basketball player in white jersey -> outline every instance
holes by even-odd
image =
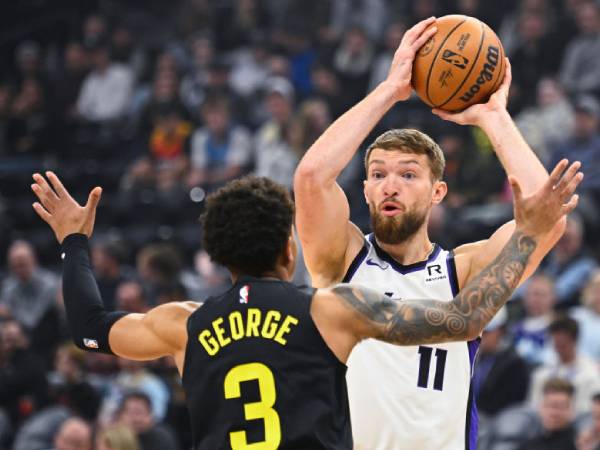
[[[431,207],[441,202],[448,191],[443,181],[444,157],[438,145],[426,135],[415,130],[392,130],[382,135],[369,147],[366,158],[367,179],[364,183],[364,194],[370,210],[373,233],[365,237],[349,219],[348,202],[336,179],[382,116],[397,102],[405,100],[410,96],[412,63],[416,52],[436,31],[425,31],[435,20],[431,17],[408,30],[396,52],[387,78],[366,97],[332,124],[304,155],[295,175],[296,221],[305,259],[315,287],[324,287],[341,281],[362,284],[394,298],[434,298],[448,301],[500,252],[514,230],[514,221],[504,224],[487,240],[464,245],[449,251],[431,242],[426,231]],[[479,341],[399,348],[369,339],[355,348],[348,361],[348,384],[355,448],[362,450],[474,450],[476,445],[477,417],[470,388],[472,367]],[[529,195],[540,188],[548,178],[548,173],[519,133],[506,109],[511,73],[508,61],[506,75],[499,89],[486,104],[475,105],[456,115],[434,110],[441,118],[461,124],[478,126],[487,134],[506,172],[519,180],[525,193]],[[530,259],[521,282],[533,273],[541,260],[564,232],[564,219],[547,233]],[[581,165],[576,161],[566,171],[574,175]]]

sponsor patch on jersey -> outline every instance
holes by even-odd
[[[249,298],[249,285],[245,285],[240,289],[239,294],[239,302],[242,304],[248,304]]]
[[[441,280],[447,279],[447,275],[443,273],[442,268],[442,266],[438,264],[427,265],[427,277],[425,278],[425,282],[433,282]]]
[[[83,340],[84,344],[85,347],[93,349],[97,349],[99,348],[97,340],[88,338],[84,338]]]
[[[376,261],[372,258],[368,258],[366,261],[366,263],[367,265],[379,267],[380,269],[384,270],[388,269],[389,265],[387,262],[381,261]]]

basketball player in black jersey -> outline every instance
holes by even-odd
[[[86,350],[109,353],[136,360],[149,360],[168,355],[173,356],[183,381],[191,416],[195,449],[259,449],[352,449],[352,444],[345,379],[345,363],[352,348],[363,338],[372,337],[396,344],[416,344],[468,339],[477,336],[513,291],[540,237],[577,204],[575,174],[556,169],[545,186],[530,197],[523,197],[514,179],[516,229],[501,253],[450,302],[426,301],[391,301],[386,296],[358,286],[340,285],[327,289],[300,289],[289,283],[296,263],[296,246],[292,232],[294,206],[286,189],[267,179],[250,177],[232,182],[208,198],[203,219],[203,244],[213,260],[229,268],[234,285],[225,293],[201,303],[175,302],[161,305],[144,314],[106,313],[90,266],[88,240],[92,233],[101,188],[93,189],[84,208],[74,201],[54,173],[35,174],[32,188],[39,200],[32,207],[52,228],[63,249],[64,268],[63,289],[68,322],[76,345]]]

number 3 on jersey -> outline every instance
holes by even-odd
[[[433,348],[425,346],[420,346],[418,350],[420,357],[419,369],[417,385],[422,388],[428,388],[430,367],[433,350]],[[443,387],[445,367],[447,355],[447,350],[437,348],[435,352],[436,364],[433,386],[434,390],[442,391]]]
[[[256,362],[234,366],[227,374],[224,381],[224,391],[226,399],[240,398],[241,394],[240,386],[243,381],[258,380],[260,398],[259,402],[244,404],[245,420],[263,419],[265,428],[264,435],[264,441],[247,444],[246,431],[236,431],[230,432],[230,442],[233,450],[276,450],[281,442],[281,429],[279,416],[273,408],[276,398],[276,393],[274,377],[272,372],[266,365]]]

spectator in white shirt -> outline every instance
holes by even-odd
[[[91,122],[105,122],[119,119],[127,110],[133,87],[133,75],[130,68],[121,64],[115,63],[111,60],[109,49],[105,42],[99,41],[91,46],[91,58],[93,70],[86,77],[79,95],[77,103],[77,112],[84,119]]]

